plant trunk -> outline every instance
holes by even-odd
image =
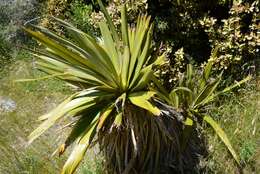
[[[104,128],[99,134],[99,142],[101,150],[104,154],[106,168],[105,166],[106,173],[111,174],[153,174],[192,173],[197,166],[198,160],[198,149],[201,145],[196,143],[193,141],[189,141],[186,149],[181,153],[180,142],[183,125],[176,114],[178,112],[173,112],[161,104],[162,114],[159,116],[155,116],[148,112],[129,104],[123,116],[122,124],[120,127]]]

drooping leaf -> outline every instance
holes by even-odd
[[[73,125],[73,129],[72,130],[66,139],[65,143],[64,144],[63,150],[62,154],[65,151],[68,146],[69,146],[82,136],[87,129],[90,125],[95,117],[98,113],[98,109],[87,112],[89,114],[85,116],[81,116],[81,118],[77,121],[75,125]]]
[[[97,127],[97,130],[101,129],[106,120],[110,114],[113,110],[114,108],[114,104],[113,104],[109,106],[104,109],[100,116]]]
[[[63,168],[61,174],[73,174],[75,171],[77,167],[82,160],[85,154],[85,153],[91,142],[95,133],[95,131],[98,121],[99,114],[97,114],[90,124],[78,139],[72,151]]]
[[[232,146],[227,136],[220,126],[209,116],[207,115],[205,116],[203,116],[203,120],[209,124],[214,130],[219,137],[228,149],[229,151],[232,155],[235,160],[238,164],[239,165],[240,165],[239,158]]]
[[[49,113],[44,115],[44,118],[42,119],[47,119],[51,117],[54,113],[55,114],[55,118],[54,116],[51,120],[48,120],[44,121],[41,125],[30,134],[28,138],[29,138],[29,144],[31,143],[42,134],[50,127],[54,124],[56,120],[60,118],[63,115],[61,114],[57,115],[56,113],[68,103],[69,103],[75,94],[73,94],[73,95],[69,97],[65,100],[57,107]]]

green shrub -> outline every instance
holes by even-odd
[[[219,47],[217,55],[217,59],[215,59],[214,66],[215,70],[221,70],[225,69],[228,71],[228,75],[234,75],[239,74],[241,77],[241,70],[246,73],[248,67],[253,65],[254,61],[259,53],[260,40],[260,36],[257,32],[259,31],[259,21],[257,21],[259,14],[259,1],[251,1],[251,3],[246,2],[242,1],[237,1],[239,2],[234,2],[232,8],[230,9],[228,18],[220,21],[213,17],[208,16],[199,22],[204,26],[206,32],[207,32],[211,46],[212,47]],[[245,63],[247,65],[241,69],[242,68]]]
[[[99,35],[100,35],[95,28],[91,23],[91,15],[94,9],[92,4],[86,4],[79,0],[76,0],[70,3],[70,10],[66,12],[68,15],[68,20],[78,28],[87,33],[98,36]]]
[[[128,22],[130,23],[134,23],[136,20],[139,14],[143,14],[147,13],[148,5],[147,0],[134,0],[136,1],[128,0],[124,1],[120,0],[112,0],[114,1],[109,1],[108,5],[106,8],[114,23],[117,28],[121,27],[120,26],[120,10],[122,7],[124,3],[127,7]],[[92,24],[97,27],[98,22],[99,22],[104,18],[103,14],[99,11],[100,12],[95,12],[91,15],[92,19]]]

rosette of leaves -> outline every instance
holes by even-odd
[[[32,53],[38,58],[36,64],[39,69],[50,75],[47,77],[56,77],[78,87],[80,90],[76,92],[47,114],[38,118],[43,121],[40,126],[33,131],[29,137],[29,142],[33,141],[59,120],[73,120],[69,125],[72,129],[65,142],[57,150],[61,156],[70,144],[74,144],[74,147],[69,157],[62,170],[62,174],[69,174],[74,173],[88,148],[98,142],[105,155],[106,170],[110,173],[143,173],[156,172],[161,161],[165,165],[174,162],[172,154],[177,147],[178,139],[173,138],[177,131],[178,126],[173,127],[174,119],[166,117],[162,110],[157,106],[155,99],[157,91],[149,87],[150,82],[154,77],[152,67],[164,62],[164,55],[153,58],[151,56],[152,47],[151,42],[153,25],[150,24],[150,17],[145,15],[138,18],[136,26],[133,28],[127,26],[126,9],[124,6],[121,12],[121,33],[117,32],[107,12],[101,2],[102,1],[98,1],[101,9],[106,17],[106,21],[99,24],[102,37],[99,41],[87,34],[77,29],[70,24],[57,18],[52,17],[53,20],[58,23],[69,31],[72,37],[73,41],[64,38],[45,28],[28,23],[24,30],[35,39],[43,45],[44,49]]]
[[[221,91],[217,90],[222,80],[222,72],[215,78],[211,77],[211,72],[213,64],[213,60],[216,54],[217,49],[215,49],[212,57],[204,67],[202,71],[196,69],[190,64],[187,65],[186,71],[180,79],[178,84],[174,88],[167,97],[161,93],[161,94],[169,104],[181,112],[184,117],[183,120],[185,126],[182,135],[181,145],[183,152],[191,138],[192,134],[199,124],[201,126],[204,122],[210,125],[225,145],[237,163],[240,164],[240,160],[238,156],[232,146],[227,136],[221,127],[211,116],[207,114],[207,109],[210,103],[217,99],[217,96],[230,91],[240,85],[251,79],[251,75],[241,81],[237,82],[233,85],[225,88]]]

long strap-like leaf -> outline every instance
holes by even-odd
[[[93,119],[91,123],[82,134],[83,135],[79,136],[78,141],[75,145],[71,154],[70,155],[63,168],[61,174],[73,174],[75,171],[77,167],[82,160],[84,156],[86,151],[90,144],[94,136],[96,127],[97,126],[99,114],[98,113],[94,119]]]
[[[112,20],[109,15],[101,0],[97,0],[101,10],[104,15],[106,19],[110,29],[113,35],[113,37],[117,44],[118,43],[119,43],[120,40],[118,34],[116,30],[116,28],[113,23]]]
[[[203,120],[207,122],[214,130],[219,137],[228,149],[237,163],[239,166],[240,164],[239,158],[232,146],[227,136],[220,126],[209,116],[207,115],[203,117]]]

